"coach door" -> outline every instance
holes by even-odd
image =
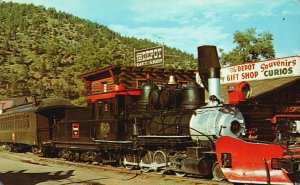
[[[50,137],[49,130],[50,130],[49,128],[49,124],[48,117],[45,116],[40,114],[36,114],[37,131],[38,143],[36,144],[42,144],[42,142],[45,142],[50,140],[51,139]]]

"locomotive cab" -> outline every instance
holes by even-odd
[[[96,140],[103,140],[110,141],[125,140],[130,139],[126,137],[129,135],[130,129],[128,125],[126,125],[126,109],[127,109],[126,105],[131,104],[136,98],[130,95],[116,94],[110,98],[100,99],[96,101],[88,103],[88,106],[84,108],[80,108],[70,109],[66,111],[66,116],[64,120],[58,124],[58,125],[55,141],[62,142],[72,142],[75,144],[88,142],[92,142]],[[66,130],[66,132],[62,132],[62,130]]]
[[[76,108],[67,110],[65,119],[57,124],[55,137],[51,143],[52,147],[54,147],[59,156],[69,160],[91,162],[112,163],[118,161],[120,157],[119,152],[126,149],[130,150],[131,140],[131,130],[127,120],[127,105],[135,102],[140,94],[140,90],[128,90],[123,89],[115,91],[107,92],[98,95],[96,100],[89,102],[87,107],[83,108]]]

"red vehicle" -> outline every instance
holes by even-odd
[[[299,156],[300,146],[294,145],[287,146],[278,144],[268,143],[250,141],[246,141],[239,139],[225,136],[218,139],[216,143],[216,150],[218,161],[225,176],[228,181],[236,183],[272,184],[278,184],[282,185],[287,184],[291,185],[299,182],[299,175],[300,155]]]

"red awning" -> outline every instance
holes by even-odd
[[[99,94],[91,95],[87,96],[88,100],[93,101],[105,99],[113,98],[117,95],[123,95],[140,96],[142,91],[134,89],[136,90],[129,90],[113,91]]]

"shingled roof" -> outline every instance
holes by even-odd
[[[292,76],[294,77],[289,77],[273,79],[259,80],[247,81],[250,85],[252,88],[252,95],[250,99],[250,100],[254,100],[268,94],[272,92],[277,91],[290,85],[298,81],[300,82],[300,76]],[[226,87],[230,84],[221,84],[220,91],[221,98],[223,99],[225,103],[228,103],[228,95]]]

